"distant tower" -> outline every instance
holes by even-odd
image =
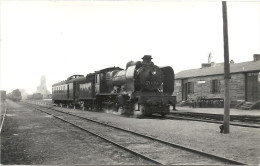
[[[49,96],[50,92],[47,90],[46,83],[46,78],[43,74],[43,76],[41,76],[41,79],[40,86],[37,87],[37,93],[39,93],[43,94],[43,98],[46,98],[48,94]]]

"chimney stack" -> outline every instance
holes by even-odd
[[[201,68],[211,67],[211,63],[202,63],[201,66]]]
[[[260,54],[254,54],[253,57],[254,61],[259,61],[260,59]]]

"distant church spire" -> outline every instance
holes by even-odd
[[[37,87],[37,93],[39,93],[43,94],[44,99],[49,93],[50,95],[50,93],[47,89],[46,82],[46,78],[43,74],[43,76],[41,76],[40,86]]]

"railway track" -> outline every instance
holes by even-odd
[[[170,112],[170,114],[165,117],[169,119],[187,120],[205,122],[212,123],[223,124],[223,115],[217,114],[198,113],[192,112]],[[248,116],[236,115],[231,115],[230,118],[230,125],[237,126],[255,128],[260,128],[260,116],[252,116],[246,115]]]
[[[223,115],[217,114],[212,114],[193,112],[170,112],[170,114],[165,117],[168,119],[172,119],[196,121],[205,122],[210,123],[223,124]],[[230,125],[243,127],[256,128],[260,128],[260,116],[242,115],[231,115],[230,118]],[[52,104],[50,103],[43,102],[39,102],[40,104],[52,106]],[[159,117],[155,115],[154,118]]]
[[[191,165],[198,164],[216,164],[221,165],[226,164],[245,165],[245,163],[240,162],[218,156],[200,151],[187,147],[176,144],[159,139],[115,126],[77,115],[64,111],[64,109],[59,109],[51,107],[45,107],[33,105],[29,105],[33,108],[43,112],[72,125],[82,130],[92,134],[105,140],[121,148],[147,160],[155,164],[193,164]]]
[[[3,107],[4,107],[4,112],[2,115],[2,110],[1,113],[1,121],[0,130],[0,134],[2,131],[2,129],[4,122],[6,114],[6,103],[3,104],[1,103],[1,111]],[[3,106],[2,107],[2,105],[3,105]]]

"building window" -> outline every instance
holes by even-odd
[[[205,84],[206,82],[207,81],[199,80],[201,81],[197,81],[197,84],[201,85],[199,84]]]
[[[194,92],[194,82],[188,82],[187,85],[187,93],[189,94],[193,94]]]
[[[220,93],[220,80],[211,80],[211,93]]]
[[[95,78],[97,84],[98,83],[100,82],[99,78],[99,74],[96,74],[96,80]]]

